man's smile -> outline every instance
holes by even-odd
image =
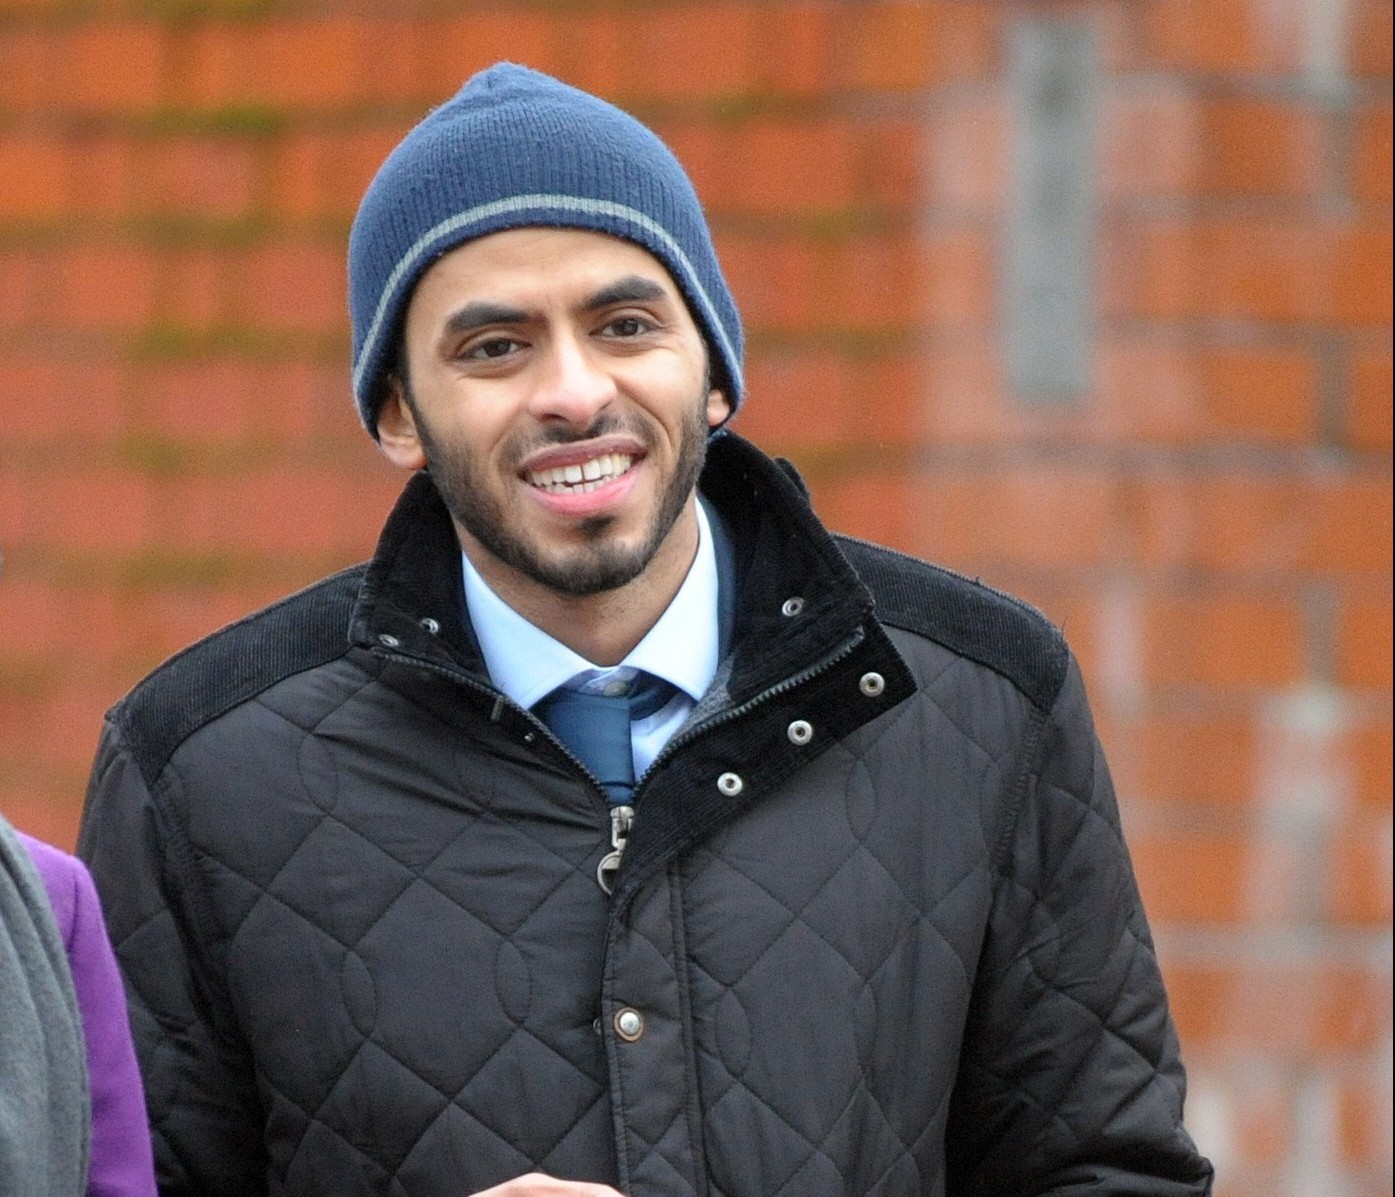
[[[625,453],[604,453],[578,463],[527,471],[525,477],[531,486],[556,494],[585,494],[626,473],[633,463],[633,456]]]

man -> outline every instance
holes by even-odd
[[[163,666],[111,712],[95,768],[80,846],[98,876],[131,986],[164,1193],[538,1197],[856,1197],[946,1194],[1205,1194],[1211,1174],[1181,1126],[1183,1076],[1161,984],[1078,672],[1057,632],[1024,605],[930,566],[825,532],[794,475],[723,428],[742,400],[741,327],[688,178],[654,135],[615,108],[536,73],[504,64],[478,76],[406,137],[368,189],[349,244],[355,392],[363,422],[411,479],[372,559],[208,639]]]

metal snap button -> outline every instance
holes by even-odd
[[[728,797],[738,796],[744,788],[744,781],[738,774],[731,772],[725,772],[717,780],[717,787],[722,794]]]
[[[617,1035],[626,1042],[634,1042],[641,1038],[644,1032],[644,1020],[642,1015],[632,1008],[625,1007],[616,1012],[613,1022]]]
[[[795,720],[788,725],[787,736],[790,742],[798,746],[802,746],[809,743],[813,736],[813,729],[810,723],[804,720]]]
[[[862,693],[869,697],[878,697],[885,691],[885,680],[882,675],[876,672],[868,672],[861,677],[859,687]]]
[[[802,597],[795,596],[786,600],[783,604],[781,610],[782,614],[787,617],[795,617],[804,609],[805,601]]]
[[[393,649],[399,648],[401,643],[400,639],[393,635],[387,633],[383,633],[378,636],[379,642],[386,647]]]

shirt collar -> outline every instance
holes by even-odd
[[[652,628],[618,666],[606,668],[590,662],[518,614],[488,586],[465,554],[461,555],[466,606],[490,676],[497,687],[526,710],[560,685],[580,676],[582,685],[641,669],[669,681],[696,701],[706,691],[716,673],[719,653],[718,608],[718,572],[710,526],[702,500],[697,501],[699,540],[696,556],[678,592]]]

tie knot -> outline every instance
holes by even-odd
[[[558,695],[564,691],[609,699],[624,699],[630,704],[630,719],[637,721],[647,718],[663,708],[677,692],[677,687],[663,678],[645,671],[626,667],[604,678],[580,682],[587,675],[579,674],[539,702],[539,708],[545,703],[556,701]]]

